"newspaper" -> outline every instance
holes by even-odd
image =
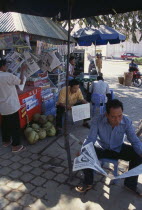
[[[90,103],[86,103],[88,104],[84,104],[75,106],[72,107],[72,114],[73,120],[74,122],[85,119],[90,118]]]
[[[51,72],[53,70],[50,68],[50,64],[51,64],[53,59],[51,55],[50,54],[46,52],[47,53],[42,53],[41,59],[42,61],[41,68],[43,71],[47,71]]]
[[[109,177],[111,179],[119,179],[128,177],[135,176],[142,174],[142,164],[122,174],[118,176],[113,176],[109,174],[106,173],[104,169],[102,169],[102,168],[96,154],[93,143],[91,141],[90,143],[81,148],[81,154],[80,156],[75,158],[74,161],[73,167],[73,171],[81,170],[87,168],[93,169],[94,170],[104,175],[105,176]]]
[[[41,69],[44,71],[48,71],[50,72],[57,67],[61,65],[61,63],[57,56],[56,55],[54,51],[50,51],[48,52],[44,52],[41,57],[42,61]]]
[[[90,142],[90,143],[83,147],[82,146],[81,154],[80,156],[75,158],[74,161],[73,167],[73,171],[82,170],[80,169],[90,168],[106,176],[108,176],[106,172],[101,167],[100,163],[98,159],[92,142]]]
[[[24,74],[26,77],[27,79],[29,77],[37,71],[41,69],[40,68],[36,62],[34,60],[31,55],[32,54],[27,51],[24,51],[24,55],[25,61],[28,67],[24,72]]]
[[[120,175],[115,177],[112,177],[112,179],[119,179],[128,177],[132,176],[136,176],[142,174],[142,164],[138,166]]]
[[[9,52],[5,58],[7,62],[7,66],[8,70],[10,73],[15,73],[16,75],[16,72],[18,69],[22,64],[25,60],[24,59],[21,55],[22,54],[17,53],[19,52],[11,51],[10,54]]]

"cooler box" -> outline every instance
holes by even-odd
[[[37,113],[41,113],[41,89],[40,87],[34,88],[36,87],[29,87],[25,86],[24,91],[18,91],[19,100],[21,105],[21,107],[19,111],[20,125],[21,128],[24,128],[27,124],[28,120],[31,121],[32,119],[33,114]]]

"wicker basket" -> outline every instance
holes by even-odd
[[[124,82],[124,77],[118,77],[118,80],[120,84],[123,84]]]
[[[127,86],[131,86],[132,82],[133,74],[133,72],[124,72],[124,85]]]

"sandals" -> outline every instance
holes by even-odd
[[[92,187],[92,185],[90,185],[82,184],[82,185],[75,187],[75,190],[78,192],[85,192],[91,189]]]
[[[130,191],[141,197],[142,197],[142,191],[141,190],[137,188],[133,189],[125,185],[124,186],[125,188]]]
[[[16,145],[16,149],[12,148],[12,152],[14,152],[15,153],[24,151],[26,148],[26,147],[22,145],[18,145],[17,147]]]

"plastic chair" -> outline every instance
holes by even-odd
[[[113,175],[116,176],[118,175],[118,160],[115,159],[103,158],[98,160],[100,161],[102,168],[103,166],[107,161],[107,163],[111,163],[115,166],[114,167]],[[119,181],[118,180],[114,179],[116,180],[113,180],[110,182],[115,184]]]
[[[114,92],[111,88],[110,90],[111,94],[111,98],[114,99],[115,98],[114,93]]]
[[[92,109],[93,114],[92,112],[93,116],[95,112],[98,107],[100,111],[100,114],[104,114],[105,112],[105,95],[93,93],[91,97],[92,106],[93,110]]]

